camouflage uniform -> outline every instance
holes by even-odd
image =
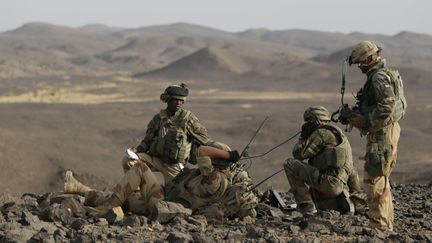
[[[361,127],[359,127],[362,135],[367,135],[367,145],[366,145],[364,186],[368,197],[369,215],[371,226],[385,230],[393,230],[393,208],[392,197],[390,189],[389,178],[396,161],[397,155],[397,148],[400,135],[400,128],[398,121],[403,115],[406,105],[406,101],[403,94],[403,89],[402,82],[398,73],[387,68],[385,60],[382,60],[366,72],[367,80],[363,88],[359,91],[357,95],[359,110],[361,117]],[[400,83],[401,87],[395,88],[396,79],[400,79]],[[396,91],[400,93],[395,94]]]
[[[185,163],[189,157],[191,150],[193,150],[194,143],[204,145],[211,143],[212,141],[209,136],[205,127],[201,125],[195,115],[189,111],[184,109],[180,109],[173,115],[171,117],[166,108],[154,116],[152,120],[148,123],[146,134],[144,138],[138,146],[145,152],[137,153],[141,160],[145,162],[153,171],[157,171],[162,173],[166,182],[168,182],[174,178],[180,171],[179,163]],[[174,161],[159,154],[157,154],[156,141],[158,137],[165,136],[168,127],[176,127],[182,130],[186,134],[187,143],[184,150],[186,161]],[[125,172],[131,168],[136,162],[125,156],[122,161],[122,165]]]
[[[156,203],[163,200],[177,202],[199,214],[203,214],[209,217],[233,217],[256,216],[254,208],[257,203],[257,199],[255,195],[248,190],[253,186],[250,178],[245,171],[231,172],[227,167],[221,168],[217,168],[213,165],[213,161],[208,157],[198,157],[197,160],[198,169],[185,169],[173,180],[166,184],[165,191],[158,181],[154,174],[145,163],[138,162],[127,171],[121,181],[113,188],[112,193],[108,194],[88,188],[82,185],[83,190],[68,191],[65,185],[65,192],[74,193],[80,193],[86,197],[86,203],[90,206],[106,207],[110,208],[122,205],[132,212],[146,215],[150,215]],[[141,193],[133,193],[139,187]]]
[[[284,164],[285,171],[294,195],[297,204],[309,204],[313,203],[320,209],[334,209],[342,212],[353,211],[351,204],[348,209],[345,205],[341,205],[341,201],[339,197],[346,200],[349,196],[349,188],[347,184],[350,179],[359,181],[357,173],[353,167],[351,148],[347,139],[343,133],[338,127],[329,124],[325,124],[320,126],[314,131],[313,131],[307,139],[300,139],[295,146],[293,150],[293,158],[287,160]],[[330,160],[335,160],[334,156],[328,154],[329,149],[340,145],[340,152],[344,154],[342,159],[337,166],[333,165],[328,165],[334,163],[331,161],[327,161],[326,156],[330,156]],[[308,164],[302,161],[308,159]],[[355,192],[361,188],[354,188]]]

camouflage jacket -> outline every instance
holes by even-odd
[[[385,127],[394,122],[394,112],[401,112],[396,105],[399,97],[395,94],[394,81],[388,74],[390,71],[386,66],[386,62],[384,59],[366,73],[367,77],[367,80],[362,89],[357,94],[357,104],[362,117],[361,126],[360,130],[363,135],[367,134],[369,132],[376,132],[381,130]],[[406,107],[406,101],[403,95],[403,90],[400,90],[404,102],[403,109]]]
[[[147,127],[146,134],[144,138],[139,145],[143,148],[145,152],[149,149],[152,142],[158,136],[159,130],[163,127],[164,123],[168,122],[170,121],[164,121],[161,114],[166,114],[169,120],[175,120],[184,115],[184,113],[189,111],[183,109],[179,109],[174,115],[170,116],[167,110],[165,109],[160,111],[160,113],[156,114],[153,118],[149,123]],[[187,118],[186,125],[186,132],[190,140],[190,141],[195,140],[198,144],[203,145],[208,144],[212,142],[205,127],[200,123],[195,115],[191,113]]]
[[[185,169],[170,182],[166,185],[165,190],[166,200],[180,203],[193,210],[203,209],[214,204],[218,204],[222,214],[227,217],[235,216],[237,217],[254,216],[254,208],[258,200],[254,194],[250,189],[253,186],[252,181],[246,171],[232,171],[228,169],[219,169],[214,166],[212,161],[208,156],[198,157],[197,162],[198,168],[194,169]]]
[[[310,159],[316,156],[321,152],[328,146],[336,146],[338,143],[336,136],[329,130],[324,128],[319,128],[312,132],[311,135],[306,139],[300,139],[295,145],[293,151],[293,157],[298,160]]]
[[[293,154],[294,158],[298,160],[303,160],[307,159],[309,164],[317,168],[321,172],[326,173],[330,173],[346,182],[347,180],[347,175],[351,174],[353,167],[351,147],[347,138],[339,128],[330,124],[324,124],[319,127],[306,139],[300,139],[294,147]]]

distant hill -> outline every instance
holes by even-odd
[[[388,57],[395,66],[408,69],[408,73],[416,73],[416,69],[427,70],[432,68],[432,36],[404,31],[394,36],[360,33],[356,32],[348,34],[294,29],[275,31],[264,29],[251,29],[241,32],[233,33],[197,25],[183,23],[130,29],[118,28],[97,24],[74,28],[36,22],[26,24],[16,30],[0,33],[0,78],[9,78],[30,77],[36,75],[100,75],[118,72],[131,72],[136,77],[180,78],[218,80],[228,80],[257,79],[271,81],[277,80],[293,84],[312,81],[319,79],[326,80],[339,73],[341,61],[349,54],[352,47],[361,40],[368,39],[376,40],[383,48],[383,55]],[[310,87],[306,83],[298,87]]]

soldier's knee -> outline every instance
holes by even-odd
[[[295,170],[296,166],[294,165],[298,162],[294,159],[290,158],[291,159],[288,159],[283,163],[284,169],[287,175],[289,175],[294,174],[296,169]]]
[[[125,155],[122,159],[122,167],[124,172],[126,172],[132,168],[137,162],[136,160],[133,160],[126,156]]]

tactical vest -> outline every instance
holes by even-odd
[[[404,95],[403,82],[401,77],[398,71],[384,67],[376,70],[369,76],[362,90],[358,93],[357,97],[360,110],[363,113],[368,113],[372,111],[376,106],[377,102],[377,98],[372,90],[372,78],[379,72],[383,73],[384,75],[388,77],[391,83],[393,91],[395,95],[395,102],[391,117],[392,118],[392,122],[396,122],[403,118],[406,110],[407,104],[406,99]]]
[[[334,146],[326,146],[323,151],[314,157],[309,160],[309,164],[317,168],[321,171],[345,169],[348,175],[353,168],[352,155],[351,147],[348,140],[339,127],[329,124],[324,124],[319,127],[319,129],[323,128],[328,130],[332,132],[335,136],[339,143],[338,145]]]
[[[164,161],[171,164],[182,163],[186,163],[190,157],[191,149],[192,145],[188,138],[186,124],[192,112],[183,109],[181,114],[180,114],[172,120],[167,116],[166,110],[162,110],[160,113],[160,124],[157,136],[152,142],[149,149],[149,154],[160,158]]]

